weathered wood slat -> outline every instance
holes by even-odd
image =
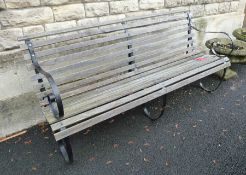
[[[69,75],[69,74],[73,76],[72,77],[71,81],[73,81],[75,77],[73,75],[77,69],[73,68],[80,67],[81,67],[82,71],[84,68],[84,75],[80,74],[79,77],[84,77],[84,79],[87,74],[89,75],[92,73],[96,74],[100,72],[97,71],[101,71],[103,66],[108,67],[106,70],[110,70],[115,65],[119,64],[122,60],[123,58],[125,64],[129,62],[129,59],[135,59],[137,56],[149,51],[152,48],[153,51],[156,47],[164,48],[167,51],[172,47],[180,47],[185,45],[189,42],[184,38],[186,38],[191,35],[186,35],[182,37],[172,38],[168,38],[167,40],[161,41],[163,40],[152,43],[147,44],[143,41],[143,45],[139,45],[136,47],[131,48],[133,49],[128,49],[124,51],[121,51],[111,54],[97,58],[94,60],[86,60],[78,62],[74,65],[70,65],[52,70],[46,69],[45,70],[52,74],[56,80],[57,83],[60,84],[59,81],[59,77],[55,76],[55,75],[60,73],[61,72],[66,75],[66,79],[68,79]],[[90,66],[89,68],[89,72],[87,66],[86,61],[89,62],[95,63],[92,68]],[[134,56],[132,58],[128,58],[128,54],[132,52],[134,52]],[[41,77],[39,77],[38,78],[36,74],[32,79],[34,80],[38,79],[43,78],[42,74]],[[162,47],[167,44],[165,43],[167,42],[169,43],[167,47]],[[63,79],[64,75],[60,75]],[[116,55],[117,56],[117,60],[115,60]],[[110,63],[104,61],[108,60]],[[70,72],[66,72],[67,69]],[[100,67],[100,70],[97,69]],[[70,69],[72,68],[74,69],[72,70]]]
[[[89,32],[80,32],[77,34],[73,34],[66,36],[59,37],[47,40],[35,41],[33,41],[33,46],[34,48],[52,44],[66,41],[71,40],[77,39],[79,38],[91,36],[108,33],[112,32],[123,31],[126,29],[135,28],[142,26],[142,22],[136,22],[134,25],[134,26],[127,27],[122,25],[120,26],[118,25],[114,27],[114,29],[111,28],[109,29],[98,28],[100,29]],[[147,21],[146,20],[145,25],[150,25],[159,24],[163,22],[171,22],[183,20],[188,17],[187,16],[186,14],[180,14],[182,15],[170,16],[169,16],[161,20],[151,21]]]
[[[85,79],[74,82],[67,84],[62,85],[59,87],[62,94],[65,90],[69,89],[73,89],[79,86],[86,86],[84,85],[89,84],[92,82],[98,81],[101,79],[103,79],[111,77],[129,70],[130,69],[134,69],[134,68],[143,66],[146,64],[150,63],[150,61],[157,61],[161,59],[166,59],[171,56],[176,56],[178,57],[170,61],[175,61],[178,59],[180,59],[179,55],[181,55],[185,56],[184,53],[185,53],[187,49],[185,47],[181,48],[178,48],[170,49],[164,52],[158,52],[158,50],[157,50],[154,52],[150,52],[147,54],[145,54],[145,57],[136,57],[132,59],[129,59],[129,61],[133,61],[134,60],[136,61],[136,65],[127,65],[104,73],[98,74],[94,76],[89,77]],[[38,85],[36,88],[39,90],[42,87]],[[46,86],[45,87],[48,91],[49,87]],[[189,53],[190,55],[195,54],[195,52],[193,53]],[[151,57],[153,59],[145,59]],[[141,68],[137,70],[140,72]],[[170,62],[166,62],[167,65]],[[133,74],[135,74],[135,72],[130,73]],[[46,92],[49,93],[49,92],[50,91]],[[47,95],[46,93],[45,97]],[[158,58],[153,58],[156,57]]]
[[[188,11],[182,10],[183,11],[179,10],[178,11],[166,12],[155,13],[146,15],[144,15],[136,17],[130,17],[123,19],[119,19],[110,21],[102,22],[99,24],[95,24],[86,26],[82,26],[65,29],[54,31],[39,33],[34,34],[26,36],[20,37],[17,39],[20,41],[28,39],[38,38],[48,36],[60,34],[72,32],[80,30],[83,30],[97,27],[111,25],[117,23],[122,23],[124,22],[138,20],[147,18],[151,18],[161,16],[176,14],[181,13],[185,13]]]
[[[132,51],[130,51],[127,47],[129,43],[129,41],[121,41],[123,42],[119,42],[116,44],[105,46],[93,48],[91,49],[76,53],[62,56],[49,60],[40,60],[39,63],[42,67],[48,71],[53,67],[57,65],[58,62],[62,63],[65,62],[69,62],[70,63],[81,60],[85,61],[89,59],[92,55],[96,55],[98,53],[104,52],[108,50],[111,52],[106,52],[106,55],[103,56],[106,57],[108,53],[112,55],[115,53],[116,54],[122,51],[121,53],[123,54],[127,54]],[[176,39],[176,40],[181,39],[179,40],[183,39],[193,36],[186,33],[187,31],[187,26],[186,28],[182,28],[182,30],[179,30],[179,33],[177,33],[177,30],[167,32],[167,36],[166,36],[161,33],[154,34],[150,36],[145,36],[140,38],[134,39],[131,40],[132,45],[136,45],[140,47],[140,46],[145,45],[146,47],[146,43],[154,43],[159,41],[163,41],[163,43],[166,38],[170,45],[173,41],[168,41],[169,38],[169,40]],[[31,69],[33,64],[29,64],[29,69]],[[99,58],[93,58],[94,59],[100,59],[102,56],[99,56]],[[125,51],[124,53],[124,49],[125,47]],[[126,51],[129,50],[129,52]]]
[[[90,40],[73,44],[62,46],[54,48],[48,49],[41,51],[36,52],[36,55],[38,58],[66,51],[94,45],[103,43],[110,42],[121,39],[129,38],[129,37],[127,33],[122,33],[117,35],[105,37],[97,39]],[[188,29],[187,23],[188,24],[187,20],[183,20],[185,21],[182,21],[177,24],[166,24],[166,23],[155,26],[152,26],[147,29],[149,30],[142,29],[139,31],[135,32],[131,32],[131,38],[135,36],[146,34],[170,28],[176,28],[173,30],[175,33],[179,33],[183,31],[187,31]],[[170,35],[167,33],[165,33],[165,35]]]
[[[204,77],[224,68],[230,65],[227,63],[214,68],[208,70],[197,75],[191,77],[167,88],[164,88],[160,90],[146,96],[142,98],[136,100],[114,109],[100,115],[95,118],[90,119],[84,122],[78,124],[60,132],[54,134],[56,140],[59,140],[63,138],[68,136],[85,129],[94,125],[101,122],[113,117],[126,111],[133,108],[145,103],[174,90]]]
[[[136,67],[140,67],[152,62],[158,61],[163,59],[163,60],[167,59],[167,61],[163,62],[163,65],[166,64],[176,61],[190,55],[184,55],[186,51],[185,45],[181,43],[184,47],[178,47],[174,48],[170,47],[162,48],[158,50],[154,50],[146,54],[145,53],[138,55],[140,56],[130,57],[132,58],[128,60],[130,61],[134,60],[136,61],[136,65],[127,65],[122,67],[115,70],[111,70],[111,71],[100,74],[96,74],[95,76],[89,77],[86,79],[84,79],[79,82],[75,82],[69,83],[67,86],[66,84],[59,87],[61,92],[61,94],[64,90],[70,88],[68,87],[84,86],[89,83],[95,81],[97,81],[101,79],[106,78],[119,73],[124,72],[128,70]],[[67,82],[71,81],[68,75],[67,77],[63,79],[63,82]],[[44,96],[45,96],[51,92],[49,91],[43,92]],[[61,83],[58,78],[57,80],[56,78],[57,85]],[[176,58],[172,58],[172,60],[169,60],[169,58],[174,56],[178,56]],[[195,52],[194,52],[189,54],[194,56]],[[97,71],[92,71],[93,73],[97,73]],[[75,75],[73,75],[73,79],[75,80]],[[138,69],[138,73],[140,70],[142,69]],[[81,73],[80,75],[77,77],[81,77]],[[39,85],[37,88],[41,88]],[[48,86],[44,86],[47,88],[48,90]],[[147,59],[150,58],[152,59]],[[145,69],[146,70],[149,68]]]
[[[73,64],[69,64],[65,66],[58,68],[50,70],[48,70],[51,75],[53,75],[55,78],[55,75],[63,73],[63,74],[67,72],[65,71],[69,71],[69,73],[73,73],[72,69],[73,70],[75,70],[79,68],[82,69],[85,67],[91,66],[96,67],[103,65],[106,62],[111,62],[116,61],[115,58],[119,59],[120,60],[121,58],[125,60],[127,63],[128,55],[129,54],[133,52],[136,55],[140,54],[145,51],[145,52],[152,49],[150,48],[159,47],[160,47],[167,43],[167,42],[171,44],[178,41],[183,42],[181,41],[186,41],[185,39],[189,37],[191,35],[186,35],[182,37],[180,37],[167,39],[161,40],[164,39],[160,37],[156,42],[148,42],[149,40],[145,40],[141,42],[147,42],[149,43],[141,45],[140,43],[136,44],[139,47],[133,47],[132,49],[128,49],[126,44],[126,49],[122,51],[112,52],[114,53],[109,53],[109,54],[97,57],[94,59],[86,59],[82,61],[77,62]]]
[[[88,105],[89,101],[97,101],[92,105],[96,105],[96,103],[99,102],[98,99],[106,100],[110,100],[110,98],[115,98],[119,95],[122,95],[126,93],[125,89],[129,89],[131,91],[129,92],[136,90],[133,88],[139,89],[144,88],[149,85],[147,84],[149,83],[153,83],[157,81],[161,81],[165,79],[169,78],[169,76],[174,76],[179,73],[186,70],[200,65],[205,63],[198,63],[193,65],[192,63],[196,62],[192,60],[188,61],[181,64],[173,70],[174,67],[170,67],[166,69],[160,70],[148,75],[149,76],[144,76],[133,81],[123,82],[118,82],[111,85],[109,89],[95,93],[91,96],[85,97],[81,99],[76,97],[79,100],[74,100],[74,98],[72,99],[72,103],[68,106],[74,106],[70,108],[72,109],[73,107],[77,108],[75,104],[83,105],[84,104]],[[108,97],[107,99],[100,95],[104,95]],[[115,96],[111,97],[113,93],[116,93]],[[213,61],[211,60],[206,60],[205,62],[209,61]],[[66,100],[64,100],[65,105],[66,104]],[[118,93],[122,91],[122,94]],[[138,84],[139,85],[141,86],[139,88]],[[95,90],[98,91],[99,89]],[[132,87],[132,88],[129,87],[133,86]]]
[[[72,103],[70,105],[66,105],[66,100],[64,101],[65,107],[65,116],[72,116],[85,111],[104,104],[114,100],[130,94],[148,87],[165,80],[178,75],[185,72],[198,67],[204,64],[214,61],[216,61],[217,58],[214,59],[209,59],[205,61],[201,62],[193,61],[195,60],[188,61],[178,66],[166,69],[135,80],[124,84],[119,84],[120,82],[115,83],[113,87],[104,91],[97,91],[97,93],[87,97],[80,98],[76,100],[72,99]]]
[[[38,57],[42,57],[57,53],[59,53],[59,51],[66,51],[71,49],[75,49],[77,48],[90,46],[94,44],[99,44],[101,43],[113,41],[126,38],[127,37],[126,33],[122,33],[116,35],[104,37],[103,38],[95,39],[90,40],[73,44],[47,49],[36,52],[36,56]],[[180,28],[187,27],[188,23],[188,21],[187,20],[184,20],[174,23],[167,24],[165,23],[152,26],[149,26],[146,31],[146,28],[140,29],[137,31],[131,31],[131,35],[130,38],[140,35],[147,34],[161,30],[164,30],[170,28],[175,28],[174,31],[176,31],[178,34],[180,30]],[[27,54],[23,56],[25,60],[30,60],[30,56]]]
[[[176,55],[177,58],[173,59],[170,59],[165,61],[165,59],[163,59],[164,61],[157,63],[151,65],[137,70],[138,71],[132,72],[128,72],[130,73],[126,74],[125,79],[126,80],[122,79],[124,81],[118,82],[121,83],[117,85],[119,85],[124,84],[128,82],[136,80],[138,78],[140,78],[151,74],[175,65],[183,63],[188,60],[192,59],[193,55],[192,57],[186,57],[182,54],[180,55]],[[66,92],[70,92],[74,91],[70,89],[70,90],[61,93],[64,103],[68,103],[66,99],[65,100],[66,95],[68,97],[72,94],[66,94]],[[114,82],[113,85],[111,82],[111,84],[100,88],[100,90],[101,92],[109,89],[115,86]],[[82,96],[84,97],[77,96],[75,97],[79,99],[87,97],[86,96],[90,98],[90,95],[98,92],[89,91],[91,92],[89,93],[85,93],[87,94]],[[114,81],[114,77],[111,79],[106,80],[106,81],[110,81],[113,79]],[[96,85],[94,84],[90,85],[92,86],[92,87]],[[89,86],[85,86],[86,89]],[[102,83],[104,82],[99,82],[99,84]],[[182,57],[184,59],[179,59]],[[121,76],[124,78],[124,75]],[[80,89],[84,89],[83,87]],[[199,55],[200,54],[196,55],[199,56]],[[196,57],[195,54],[194,57]],[[44,96],[43,94],[42,98]],[[73,98],[72,102],[74,100]],[[119,79],[118,81],[120,81]],[[76,90],[75,91],[76,93]]]
[[[52,130],[55,131],[59,130],[62,127],[66,127],[75,123],[78,122],[82,121],[86,119],[91,118],[96,115],[107,111],[127,103],[143,96],[150,93],[162,88],[165,87],[170,88],[167,86],[169,86],[174,83],[184,79],[191,76],[212,68],[219,65],[224,64],[224,60],[219,60],[217,61],[206,65],[180,75],[164,82],[158,84],[149,88],[145,89],[134,94],[128,96],[99,107],[86,112],[78,115],[58,122],[51,125]]]
[[[141,89],[141,88],[145,88],[149,86],[157,81],[161,81],[158,79],[164,79],[168,77],[163,77],[162,74],[168,76],[162,72],[168,72],[173,71],[169,69],[165,70],[166,69],[162,69],[162,71],[158,71],[153,73],[146,76],[139,77],[133,81],[129,81],[128,79],[115,83],[105,87],[94,90],[96,91],[91,91],[87,94],[82,94],[82,96],[76,96],[76,97],[63,100],[64,105],[65,109],[65,118],[69,117],[75,114],[76,113],[80,113],[91,108],[102,105],[104,103],[106,103],[114,99],[119,98],[128,94],[130,94]],[[184,67],[185,66],[189,66],[189,62],[182,66]],[[172,76],[173,75],[169,74],[167,75]],[[183,69],[180,68],[178,71]]]
[[[64,89],[60,88],[62,100],[67,98],[93,89],[96,88],[124,79],[134,76],[134,79],[138,78],[138,76],[137,75],[153,69],[157,69],[152,71],[158,71],[158,67],[166,66],[165,67],[171,66],[171,63],[175,62],[175,64],[185,61],[183,58],[195,55],[195,53],[191,53],[186,55],[184,55],[184,53],[186,49],[181,49],[183,50],[175,50],[175,54],[171,53],[172,54],[168,53],[168,52],[157,57],[153,60],[145,60],[141,62],[140,62],[136,65],[139,67],[149,64],[153,61],[159,61],[157,63],[149,65],[150,66],[140,68],[133,72],[128,72],[124,74],[116,76],[113,77],[102,81],[97,82],[93,84],[84,85],[80,84],[77,89],[71,89],[70,87],[70,90],[64,93]],[[51,91],[49,90],[44,92],[37,94],[40,98],[47,96]],[[175,58],[169,59],[170,55],[175,55]],[[125,66],[125,71],[129,70],[129,66]],[[145,76],[148,74],[143,74],[140,76]],[[164,60],[161,62],[159,62],[160,60]],[[129,81],[133,80],[133,79],[129,79]],[[180,60],[180,62],[177,61]],[[134,66],[131,67],[134,68]],[[72,83],[68,84],[71,85],[71,84]],[[103,78],[105,77],[100,77]]]

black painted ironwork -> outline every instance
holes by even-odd
[[[47,96],[50,106],[55,117],[59,118],[64,116],[64,110],[62,101],[58,87],[55,82],[55,81],[51,75],[42,69],[38,62],[37,58],[36,58],[34,49],[31,41],[30,40],[26,40],[25,42],[28,47],[29,53],[31,57],[32,62],[34,66],[36,74],[40,74],[39,73],[45,76],[45,77],[48,81],[51,87],[52,91],[52,93]],[[40,83],[44,81],[41,79],[38,80],[39,84]],[[41,92],[45,90],[46,89],[42,88],[40,90]],[[55,102],[57,107],[57,109],[54,105]]]
[[[63,139],[59,141],[58,142],[58,146],[59,144],[60,151],[66,163],[73,163],[73,155],[72,148],[70,142],[69,137]]]
[[[155,99],[145,104],[144,103],[144,107],[143,109],[144,113],[147,117],[153,121],[154,121],[160,118],[164,113],[165,108],[167,101],[167,95],[165,95],[161,97],[161,102],[162,102],[160,109],[160,113],[158,114],[156,114],[156,110],[153,110],[153,106],[156,107],[155,101],[156,102],[158,102],[156,101],[160,99],[160,98]]]
[[[189,26],[188,33],[190,32],[190,34],[193,28],[195,31],[204,33],[221,34],[226,35],[230,40],[231,41],[232,49],[229,55],[233,52],[234,44],[232,39],[228,33],[224,32],[217,32],[203,31],[193,26],[192,27],[191,19],[191,15],[192,14],[188,13]],[[212,88],[205,87],[202,82],[199,83],[200,87],[200,88],[209,93],[212,93],[216,91],[221,85],[224,80],[226,73],[227,69],[224,69],[224,72],[218,83],[216,87],[212,89]],[[213,47],[213,42],[212,45],[211,50],[210,50],[212,54],[217,55],[215,56],[222,58],[227,56],[224,55],[220,55],[215,51]]]
[[[130,32],[129,34],[127,27],[128,29],[127,22],[128,21],[124,21],[123,23],[122,21],[122,25],[124,29],[124,31],[127,35],[128,36],[127,39],[128,43],[127,48],[131,51],[128,55],[129,58],[134,56],[133,49],[133,47],[131,39],[130,39],[131,37]],[[131,61],[130,62],[129,60],[128,65],[133,65],[134,63],[135,67],[134,69],[129,69],[128,72],[131,72],[135,70],[136,68],[135,60]]]

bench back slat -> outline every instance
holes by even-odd
[[[103,88],[110,85],[124,80],[129,81],[135,76],[135,79],[140,73],[143,75],[160,70],[164,67],[169,68],[169,66],[182,63],[184,57],[194,54],[194,47],[193,34],[188,32],[190,28],[187,12],[180,12],[172,13],[155,14],[144,17],[139,17],[129,18],[112,22],[106,22],[105,25],[100,23],[96,26],[78,28],[80,30],[67,29],[61,33],[57,32],[34,36],[34,38],[47,36],[48,40],[33,40],[32,42],[35,49],[35,53],[39,63],[45,71],[49,72],[54,78],[61,92],[62,99],[66,102],[77,96],[79,97],[89,91],[99,88]],[[32,77],[34,80],[43,79],[43,83],[41,83],[36,87],[45,87],[46,91],[37,93],[41,99],[51,92],[49,85],[42,75],[38,74]],[[24,59],[30,59],[30,55],[26,54]],[[30,70],[34,69],[31,63],[28,66]],[[68,30],[77,34],[67,34]],[[56,35],[62,33],[67,35],[61,36]]]
[[[120,19],[108,21],[102,22],[98,24],[95,24],[86,26],[82,26],[71,28],[70,28],[54,31],[45,32],[33,34],[26,36],[24,36],[17,39],[20,41],[31,39],[40,38],[48,36],[60,34],[72,32],[83,30],[104,26],[110,25],[118,23],[123,23],[127,21],[130,22],[128,21],[142,20],[140,19],[144,20],[150,18],[152,18],[162,16],[176,14],[180,14],[188,12],[185,10],[175,10],[171,12],[163,12],[150,14],[138,16],[129,17],[126,19]]]
[[[188,37],[193,36],[190,34],[182,33],[174,35],[175,37],[170,36],[170,38],[164,38],[164,40],[158,40],[163,38],[156,39],[157,42],[149,43],[144,40],[142,43],[144,45],[139,45],[138,47],[134,47],[130,50],[126,48],[125,50],[117,52],[112,54],[108,54],[94,59],[83,60],[79,62],[75,62],[74,64],[70,64],[64,67],[65,66],[55,69],[46,69],[56,78],[58,85],[60,82],[60,77],[65,78],[67,81],[69,76],[71,81],[75,80],[75,76],[76,72],[83,70],[84,74],[80,74],[78,77],[81,79],[93,75],[92,73],[96,74],[106,71],[111,70],[115,67],[116,68],[120,67],[124,65],[128,65],[129,62],[135,60],[136,67],[138,67],[138,59],[149,59],[152,63],[154,58],[153,54],[166,52],[171,49],[178,47],[178,48],[182,47],[184,50],[186,47],[186,43],[188,43]],[[134,55],[128,58],[128,54],[132,52],[133,50]],[[153,53],[151,57],[146,57],[149,53]],[[165,47],[163,47],[167,44],[165,43],[170,43]],[[107,69],[103,69],[104,66]],[[185,49],[184,52],[185,54]]]
[[[158,62],[157,63],[149,65],[152,61],[152,60],[145,59],[141,57],[140,56],[138,64],[139,68],[138,67],[137,71],[132,72],[128,72],[129,68],[135,68],[135,66],[133,65],[127,65],[114,70],[103,73],[97,74],[96,76],[92,76],[72,83],[61,85],[60,88],[61,94],[63,99],[67,98],[71,96],[70,93],[65,92],[72,91],[73,95],[77,95],[84,92],[91,90],[94,88],[109,84],[124,79],[128,78],[152,69],[156,69],[158,67],[170,64],[170,63],[175,62],[180,59],[184,56],[184,52],[188,50],[186,48],[180,49],[181,48],[175,49],[174,47],[174,49],[164,52],[149,53],[144,56],[147,57],[154,57],[154,61]],[[39,93],[40,97],[44,97],[47,93]],[[170,59],[170,56],[175,56],[175,59]],[[63,79],[63,83],[65,81],[69,81],[69,77],[68,79]],[[195,54],[193,53],[191,54],[187,54],[187,56]],[[121,73],[126,71],[127,73],[123,74]],[[79,75],[78,78],[80,77]],[[103,81],[98,81],[101,80]],[[91,83],[94,82],[96,83]]]
[[[123,97],[143,89],[147,88],[170,78],[178,75],[191,69],[191,67],[194,68],[200,67],[198,66],[204,64],[201,62],[197,64],[192,64],[195,60],[190,59],[192,58],[188,58],[187,57],[188,61],[186,59],[185,63],[178,67],[176,71],[171,68],[164,68],[163,66],[163,69],[150,74],[151,75],[139,77],[136,81],[129,81],[126,83],[125,81],[121,82],[114,83],[110,89],[106,89],[103,91],[98,92],[94,91],[95,92],[88,96],[83,96],[83,98],[80,97],[82,96],[76,96],[72,99],[72,103],[68,104],[66,104],[67,101],[65,100],[65,104],[67,108],[65,108],[67,113],[65,114],[68,116],[75,115],[82,112],[92,109],[96,107]],[[79,109],[78,106],[82,106]]]
[[[59,47],[49,49],[41,51],[37,51],[36,54],[37,58],[38,58],[51,55],[62,52],[81,48],[95,45],[102,44],[109,42],[113,42],[117,40],[122,39],[128,38],[129,39],[136,36],[141,35],[147,34],[153,32],[157,32],[155,31],[167,29],[171,27],[169,23],[169,25],[165,24],[160,24],[162,25],[154,26],[150,26],[152,27],[147,29],[149,30],[140,30],[131,32],[131,36],[129,37],[127,33],[124,33],[112,36],[100,38],[73,44]],[[175,28],[174,32],[184,31],[184,28],[187,29],[188,25],[187,21],[183,21],[176,24],[172,25],[173,28]]]
[[[107,62],[108,63],[115,61],[121,60],[121,58],[125,60],[125,62],[129,62],[128,59],[128,54],[132,53],[133,52],[135,57],[136,56],[144,52],[147,52],[153,48],[160,47],[162,47],[167,43],[171,44],[169,45],[175,44],[180,41],[181,42],[188,39],[188,38],[192,36],[191,34],[181,33],[181,34],[168,37],[164,36],[154,37],[153,38],[136,41],[132,41],[132,45],[138,47],[133,47],[132,49],[128,49],[127,47],[127,43],[122,43],[119,45],[114,45],[111,47],[104,47],[100,49],[116,49],[117,49],[116,51],[110,52],[110,50],[107,52],[109,53],[105,55],[101,55],[94,57],[90,57],[90,55],[84,55],[90,53],[95,53],[90,50],[82,53],[68,55],[66,58],[70,61],[69,62],[68,64],[63,64],[65,65],[60,67],[49,69],[45,69],[47,70],[53,75],[61,73],[66,73],[66,70],[70,72],[70,73],[74,72],[70,69],[76,70],[76,68],[79,68],[84,69],[89,67],[90,66],[96,67],[97,66]],[[84,58],[79,60],[82,60],[80,61],[73,62],[69,60],[72,60],[75,58]],[[118,48],[119,46],[119,52]]]
[[[142,27],[144,22],[146,27],[151,25],[158,24],[166,22],[173,22],[177,21],[184,20],[187,18],[187,14],[183,13],[181,14],[176,14],[173,16],[168,15],[164,16],[162,16],[162,20],[156,19],[143,21],[134,23],[130,26],[123,25],[120,23],[117,25],[105,27],[101,27],[97,29],[94,28],[93,30],[76,32],[75,34],[67,35],[63,36],[59,36],[55,38],[53,37],[50,38],[52,39],[33,41],[33,46],[34,48],[44,46],[62,42],[64,42],[78,39],[80,38],[89,37],[102,34],[116,32],[121,32],[123,33],[126,29],[137,28]]]

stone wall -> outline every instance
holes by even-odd
[[[0,136],[25,128],[44,120],[42,117],[38,103],[34,95],[31,81],[23,59],[23,54],[18,48],[20,43],[16,39],[17,37],[29,34],[35,32],[51,31],[57,29],[91,24],[113,19],[123,18],[130,16],[152,13],[156,11],[170,11],[176,9],[183,9],[190,10],[193,15],[195,24],[199,27],[208,30],[224,31],[231,32],[234,28],[242,26],[243,18],[243,11],[246,0],[0,0],[0,92]],[[211,37],[201,33],[197,33],[198,43],[202,44],[206,38]]]
[[[34,32],[40,32],[53,30],[59,28],[73,27],[80,25],[85,25],[99,21],[118,18],[136,14],[136,12],[145,13],[162,9],[165,10],[170,10],[178,8],[190,9],[194,17],[199,17],[226,13],[237,12],[239,5],[239,0],[231,1],[233,0],[123,0],[119,1],[113,0],[112,1],[108,0],[0,0],[0,8],[2,9],[0,13],[0,51],[14,49],[18,47],[18,42],[16,42],[16,37],[28,34]]]

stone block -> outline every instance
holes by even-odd
[[[23,34],[26,35],[32,34],[35,33],[39,33],[44,32],[44,27],[41,25],[36,25],[38,26],[34,26],[24,27],[23,30]]]
[[[191,7],[190,5],[190,10],[192,14],[193,17],[200,17],[204,15],[205,9],[204,5],[192,5]]]
[[[84,6],[83,4],[68,4],[70,5],[57,6],[53,7],[53,11],[55,19],[57,22],[62,21],[66,21],[80,19],[85,17],[85,13]]]
[[[219,13],[225,13],[230,12],[230,4],[232,3],[228,2],[221,2],[223,3],[219,3]]]
[[[89,17],[104,16],[109,15],[109,6],[108,2],[99,2],[97,3],[86,3],[85,6],[86,16]]]
[[[180,0],[165,0],[165,7],[169,7],[167,8],[172,7],[176,7],[181,5],[182,3],[182,1]]]
[[[22,8],[35,6],[39,6],[40,4],[40,0],[5,0],[6,6],[8,8]]]
[[[166,10],[170,10],[171,12],[174,11],[184,11],[182,10],[189,11],[190,10],[189,6],[179,6],[181,7],[177,7],[165,9]]]
[[[214,3],[212,4],[206,4],[205,7],[205,11],[206,15],[213,15],[218,14],[219,7],[219,3]]]
[[[2,24],[2,26],[7,27],[8,27],[15,26],[13,27],[20,26],[24,26],[37,25],[41,24],[54,22],[53,15],[53,13],[50,7],[41,7],[39,8],[21,9],[15,9],[0,11],[0,20]]]
[[[44,5],[52,5],[50,6],[57,5],[62,5],[72,3],[81,3],[81,0],[41,0],[41,4]]]
[[[0,9],[5,9],[6,8],[5,4],[3,0],[0,0]]]
[[[145,15],[152,14],[152,11],[150,10],[148,11],[141,11],[126,13],[127,18],[128,17],[137,16],[141,16]]]
[[[77,25],[80,26],[86,26],[91,25],[98,24],[98,18],[88,18],[86,19],[82,19],[77,21]]]
[[[126,16],[123,14],[119,14],[121,15],[113,15],[101,17],[99,18],[99,22],[104,22],[114,20],[120,19],[124,19]]]
[[[74,19],[73,21],[59,22],[47,24],[45,24],[45,31],[51,31],[64,29],[74,27],[76,27],[76,22]]]
[[[181,3],[183,6],[192,5],[194,4],[194,0],[181,0]]]
[[[136,11],[139,9],[138,6],[138,0],[127,0],[125,1],[116,1],[110,2],[110,10],[111,14],[115,14],[124,13]]]
[[[139,3],[140,10],[141,9],[147,10],[150,9],[160,9],[164,7],[164,0],[140,0]]]
[[[19,48],[20,43],[17,40],[18,37],[23,36],[22,29],[20,28],[10,28],[12,29],[0,30],[0,51],[15,49]]]
[[[239,1],[232,1],[231,3],[230,10],[231,12],[235,12],[239,10]]]

